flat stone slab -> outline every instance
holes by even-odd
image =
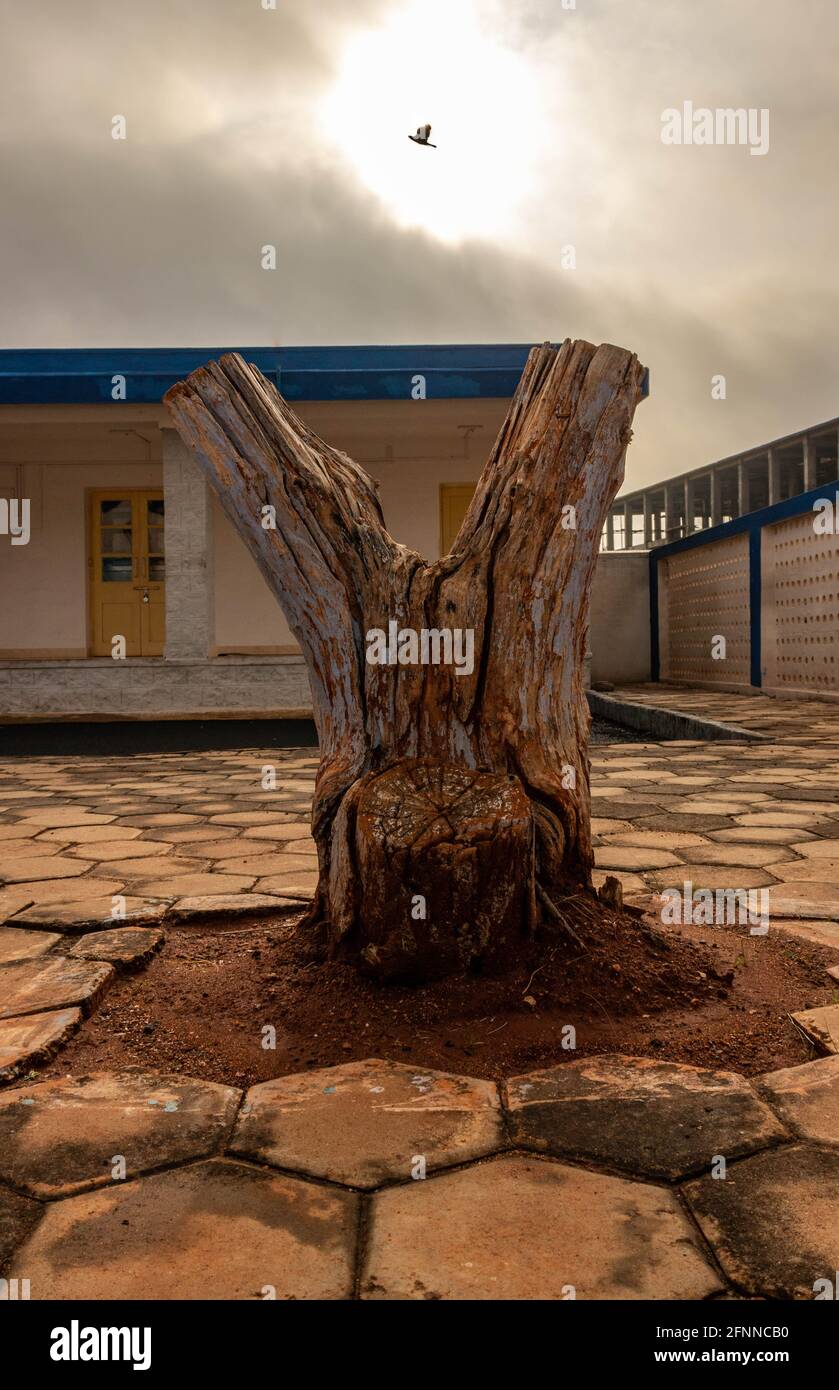
[[[141,891],[147,896],[172,899],[188,897],[245,892],[253,886],[254,878],[225,873],[185,872],[183,874],[149,881],[143,884]],[[172,860],[169,866],[170,874],[176,861]]]
[[[839,1152],[804,1146],[794,1146],[754,1156],[729,1168],[725,1181],[706,1177],[688,1184],[682,1191],[727,1274],[748,1294],[773,1298],[813,1299],[816,1280],[829,1279],[834,1286],[839,1263]]]
[[[117,924],[130,925],[159,920],[167,908],[168,899],[144,898],[120,895],[125,912],[124,916],[115,919],[113,897],[96,897],[75,901],[48,903],[33,906],[14,916],[14,924],[25,925],[34,929],[46,929],[59,926],[64,932],[101,930],[114,928]]]
[[[0,1188],[0,1272],[4,1277],[7,1272],[7,1266],[14,1252],[31,1232],[45,1210],[42,1205],[9,1191]]]
[[[280,1300],[336,1300],[349,1298],[352,1292],[358,1197],[235,1163],[216,1160],[73,1197],[48,1207],[42,1221],[11,1263],[11,1274],[30,1278],[32,1299],[53,1300],[262,1300],[270,1296]]]
[[[90,867],[90,860],[83,862],[79,860],[55,854],[49,855],[42,855],[31,857],[0,858],[0,881],[11,884],[39,880],[54,880],[82,876]]]
[[[792,1014],[792,1018],[808,1036],[816,1050],[823,1054],[839,1054],[839,1005],[829,1005]]]
[[[832,1055],[802,1065],[777,1071],[760,1078],[760,1088],[797,1136],[828,1144],[839,1144],[839,1055]]]
[[[82,1011],[77,1007],[32,1014],[22,1018],[0,1019],[0,1081],[8,1081],[23,1073],[31,1066],[48,1060],[73,1034],[82,1020]]]
[[[806,919],[839,920],[839,882],[808,882],[800,881],[782,883],[770,888],[770,914],[774,916]],[[824,879],[830,878],[826,869]]]
[[[373,1199],[361,1293],[364,1299],[530,1300],[597,1299],[702,1299],[724,1288],[705,1258],[675,1195],[661,1188],[518,1155],[377,1193]]]
[[[162,945],[166,935],[161,928],[121,927],[106,931],[94,932],[81,938],[67,953],[69,958],[110,962],[118,971],[138,968],[147,962]]]
[[[35,959],[48,952],[62,940],[61,934],[21,929],[7,925],[0,928],[0,966],[17,962]]]
[[[785,919],[774,924],[773,930],[781,930],[791,935],[810,941],[814,944],[830,947],[839,951],[839,921],[799,920]]]
[[[220,894],[214,895],[200,895],[178,899],[171,910],[170,917],[179,920],[196,919],[217,916],[243,916],[269,913],[273,911],[300,911],[300,902],[282,897],[258,893],[238,894]]]
[[[512,1140],[518,1145],[557,1155],[591,1160],[641,1175],[672,1180],[709,1168],[716,1154],[730,1159],[787,1138],[783,1128],[741,1075],[624,1056],[605,1056],[583,1060],[509,1079],[507,1088]]]
[[[51,956],[44,959],[9,965],[0,972],[0,1019],[22,1016],[71,1005],[82,1005],[89,1008],[111,980],[114,973],[112,967],[106,963],[74,960],[64,956]]]
[[[38,1197],[55,1197],[115,1181],[112,1175],[116,1156],[124,1157],[127,1178],[154,1168],[207,1156],[221,1147],[236,1114],[241,1093],[229,1087],[190,1078],[124,1070],[34,1083],[0,1095],[0,1179]]]
[[[230,1145],[231,1151],[273,1165],[369,1190],[385,1181],[410,1178],[417,1157],[424,1159],[427,1171],[487,1155],[505,1146],[503,1123],[496,1087],[490,1082],[378,1060],[370,1060],[281,1078],[258,1085],[249,1090]]]

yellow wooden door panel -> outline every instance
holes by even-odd
[[[163,495],[158,491],[127,489],[102,489],[91,494],[89,571],[91,626],[91,655],[112,656],[114,637],[125,638],[125,656],[154,656],[163,654],[165,634],[165,562],[163,540]]]
[[[119,636],[125,637],[125,656],[135,656],[140,654],[141,641],[140,636],[140,617],[136,599],[132,598],[124,603],[103,599],[101,603],[101,625],[99,637],[99,645],[101,649],[97,654],[113,655],[113,638]]]
[[[440,548],[442,557],[449,554],[460,528],[476,487],[477,483],[465,483],[461,484],[440,484]]]

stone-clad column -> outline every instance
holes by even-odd
[[[709,497],[710,523],[712,527],[720,524],[722,518],[721,499],[721,490],[722,484],[720,474],[716,469],[712,469],[709,474]]]
[[[781,500],[781,476],[779,455],[776,449],[770,448],[767,452],[767,468],[768,504],[773,505]]]
[[[749,509],[749,480],[747,466],[741,459],[737,465],[737,496],[738,516],[745,515]]]
[[[630,502],[624,502],[624,549],[631,549],[633,544],[632,526],[633,516],[633,510]]]
[[[814,442],[811,437],[806,436],[802,442],[803,472],[803,489],[806,493],[817,487],[816,476],[816,456]]]
[[[165,660],[208,659],[214,633],[211,497],[207,484],[191,454],[175,430],[162,429],[162,441],[165,517],[166,579],[165,592],[166,622]]]

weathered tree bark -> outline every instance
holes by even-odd
[[[346,951],[380,977],[425,977],[484,960],[534,925],[540,904],[591,884],[587,741],[589,717],[582,682],[589,590],[606,513],[619,487],[644,372],[634,355],[617,347],[568,341],[534,348],[450,555],[433,564],[392,539],[385,529],[375,484],[357,464],[316,437],[254,367],[233,354],[202,368],[167,392],[165,403],[281,605],[307,660],[321,755],[312,815],[321,875],[309,920],[323,926],[333,949]],[[400,630],[474,632],[474,667],[417,662],[406,638],[405,653],[414,664],[372,664],[366,634],[395,622]],[[274,508],[276,530],[266,526],[266,508]]]

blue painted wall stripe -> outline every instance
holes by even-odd
[[[761,543],[762,527],[753,527],[748,531],[749,541],[749,615],[750,637],[750,678],[752,686],[758,687],[762,686],[762,643],[761,610],[762,599],[761,584]]]

